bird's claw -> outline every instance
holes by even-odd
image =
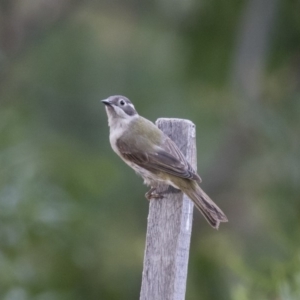
[[[163,197],[163,195],[162,194],[157,192],[156,189],[157,188],[151,188],[145,195],[146,198],[150,201],[152,199],[162,199]]]

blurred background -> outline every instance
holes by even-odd
[[[114,94],[123,94],[131,99],[141,115],[154,121],[160,117],[190,118],[197,126],[198,171],[203,180],[202,187],[226,213],[230,222],[222,225],[218,231],[212,230],[199,213],[195,211],[191,245],[186,300],[300,299],[300,71],[300,2],[272,0],[160,0],[152,1],[0,0],[0,298],[4,300],[58,300],[101,299],[118,300],[139,298],[148,208],[144,194],[147,190],[140,179],[114,154],[109,145],[107,119],[103,105],[98,101]]]

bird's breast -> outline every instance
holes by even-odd
[[[123,130],[120,126],[120,128],[116,128],[116,129],[110,132],[110,134],[109,138],[111,146],[115,153],[119,155],[120,157],[121,155],[121,154],[117,146],[117,141],[121,136],[123,134]]]

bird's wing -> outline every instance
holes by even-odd
[[[181,152],[172,140],[166,137],[162,147],[160,147],[154,152],[144,152],[132,151],[125,142],[120,139],[117,142],[117,146],[122,156],[126,159],[136,164],[137,165],[155,173],[157,171],[166,173],[183,178],[189,179],[201,182],[201,178],[200,177],[189,164]]]

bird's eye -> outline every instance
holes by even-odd
[[[123,106],[125,105],[125,102],[122,98],[119,102],[120,105]]]

